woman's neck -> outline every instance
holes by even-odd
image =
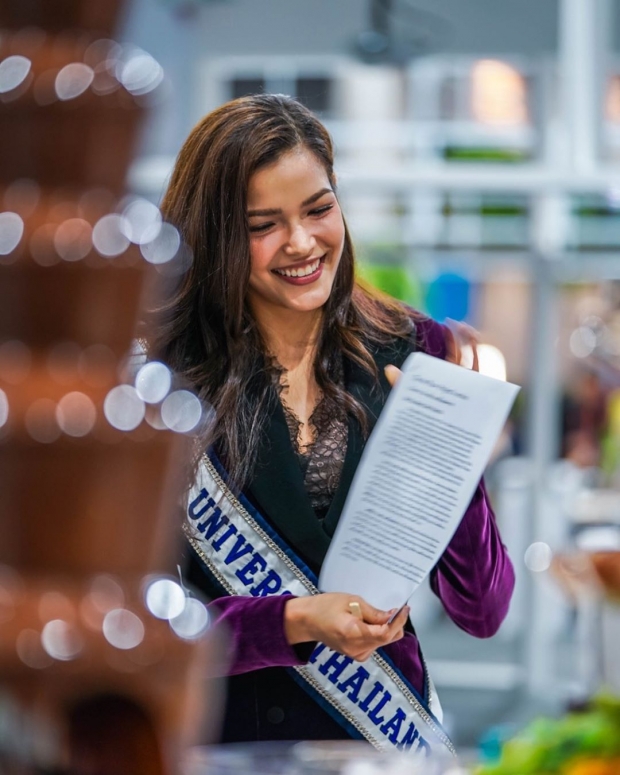
[[[309,420],[320,398],[320,391],[314,375],[314,363],[322,316],[322,309],[309,312],[298,312],[275,307],[254,309],[254,316],[269,353],[274,356],[285,372],[281,377],[282,390],[280,396],[284,404],[289,408],[300,423],[298,438],[299,448],[306,448],[314,439],[314,431],[310,425]]]
[[[287,372],[306,371],[311,371],[316,349],[320,328],[322,313],[321,309],[310,312],[298,312],[275,308],[261,309],[260,314],[255,314],[255,318],[264,340],[268,351]]]

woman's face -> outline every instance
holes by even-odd
[[[250,178],[247,197],[251,264],[248,297],[254,313],[277,312],[283,309],[300,312],[310,312],[318,309],[325,304],[330,294],[344,246],[345,229],[341,211],[326,172],[320,161],[308,149],[300,148],[286,153],[274,163],[259,170]]]

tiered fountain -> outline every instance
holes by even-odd
[[[152,290],[151,278],[179,273],[188,259],[172,226],[162,223],[158,210],[148,202],[124,196],[124,181],[147,100],[162,78],[161,67],[145,52],[111,42],[121,0],[4,0],[0,9],[0,430],[0,767],[5,772],[57,771],[146,775],[174,772],[182,747],[196,730],[204,688],[207,612],[173,580],[178,539],[177,505],[183,480],[179,464],[187,456],[187,434],[199,421],[200,405],[190,393],[174,388],[174,380],[162,364],[138,365],[129,355],[145,287]]]

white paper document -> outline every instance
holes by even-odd
[[[320,575],[319,589],[326,592],[345,592],[359,595],[378,608],[385,610],[403,606],[438,561],[466,511],[520,387],[479,374],[423,353],[413,353],[405,362],[402,375],[392,392],[367,444]]]

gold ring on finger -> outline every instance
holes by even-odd
[[[355,617],[361,620],[363,617],[361,608],[360,604],[356,601],[351,601],[348,605],[351,614]]]

